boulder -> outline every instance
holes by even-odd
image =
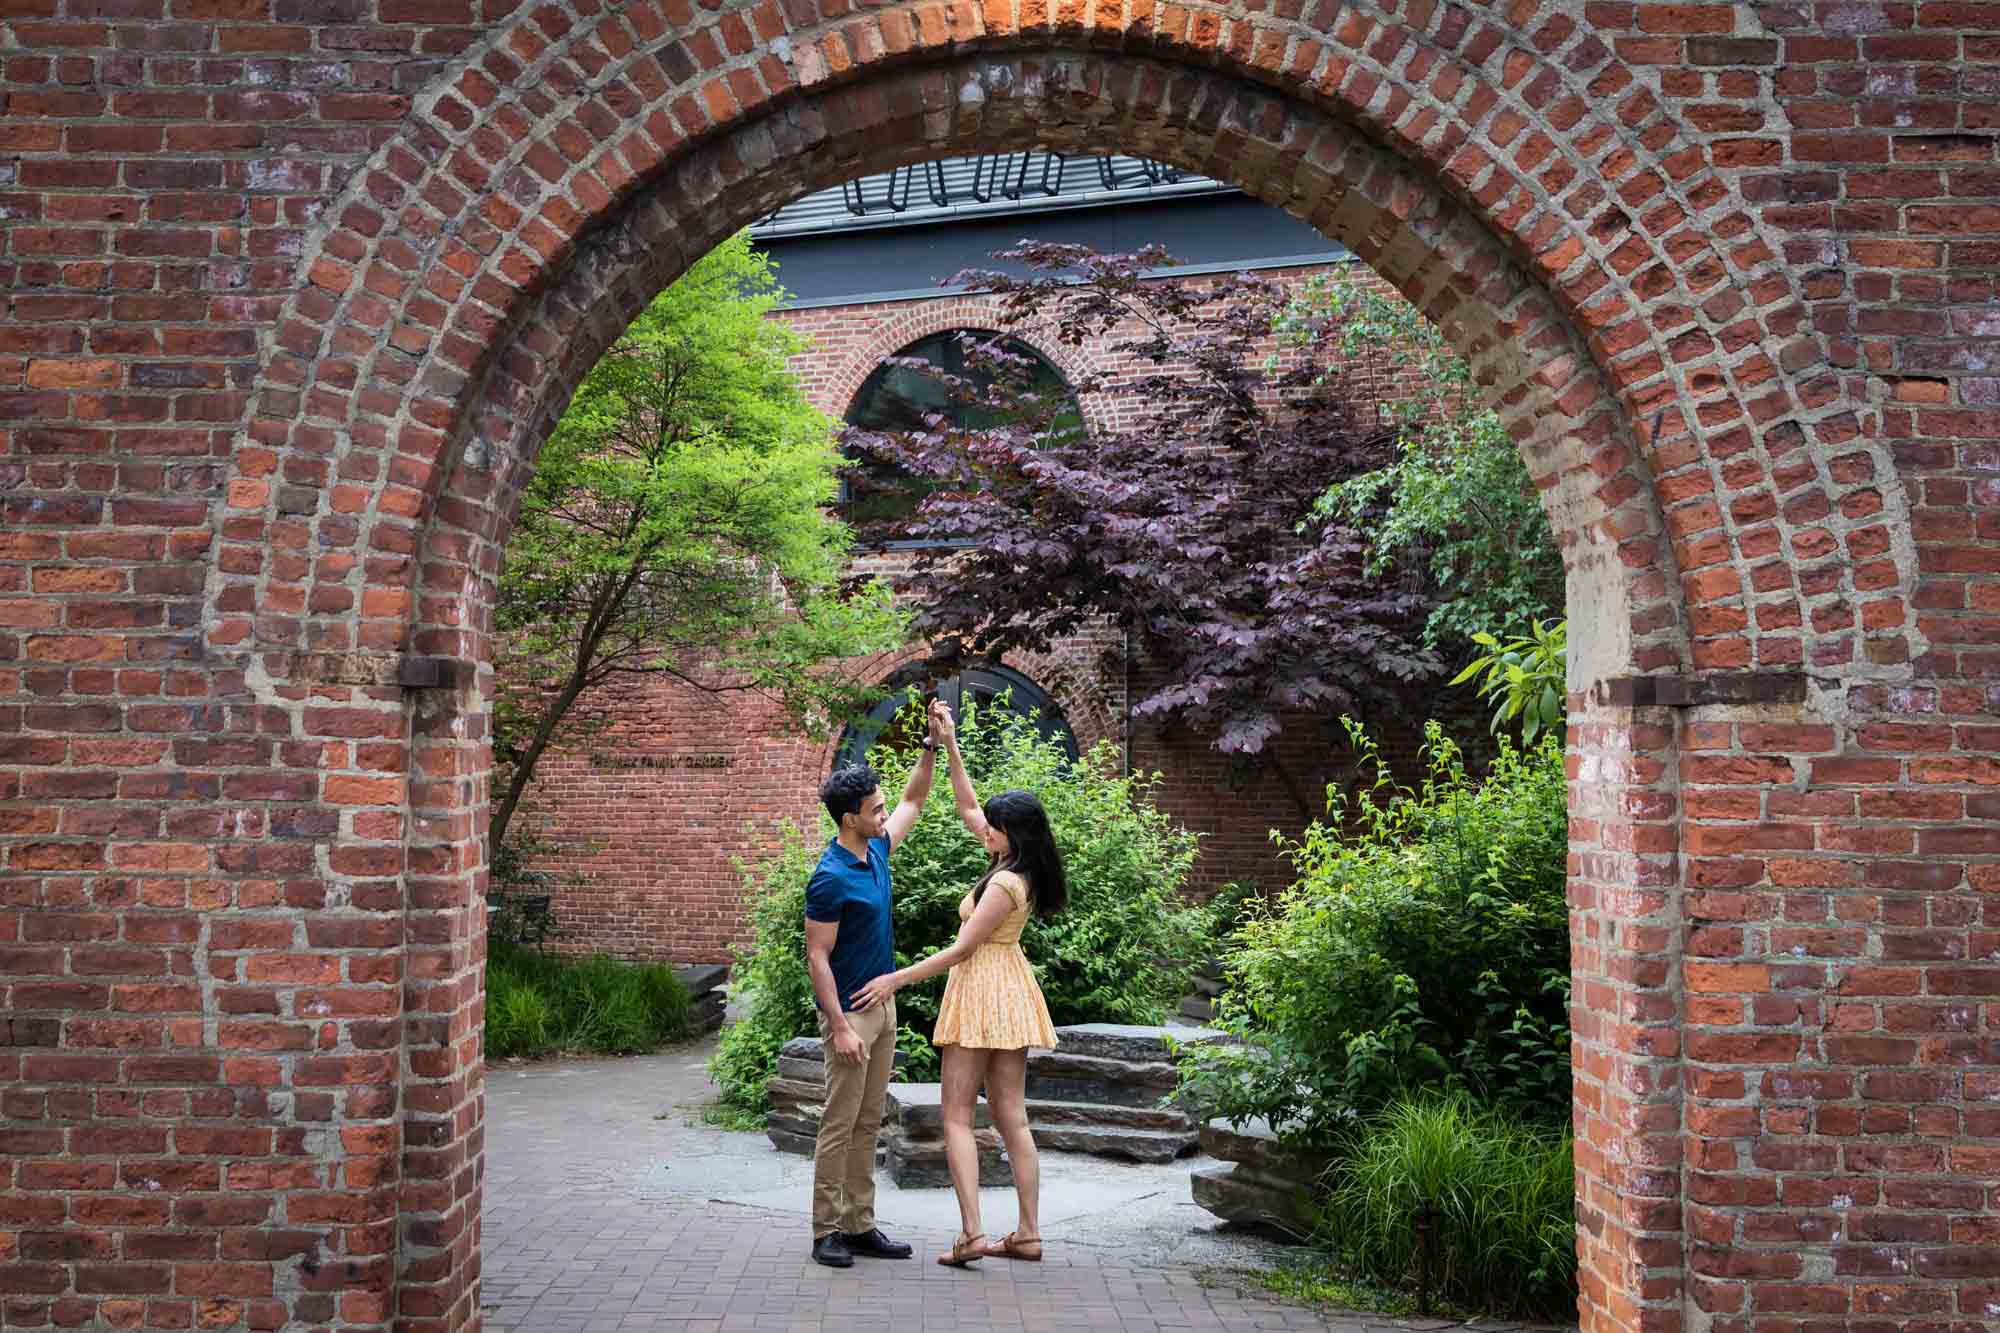
[[[1200,1206],[1226,1221],[1248,1225],[1273,1226],[1296,1234],[1306,1230],[1299,1208],[1303,1191],[1297,1186],[1286,1186],[1239,1175],[1233,1165],[1200,1169],[1192,1173],[1190,1180],[1193,1199]]]
[[[1209,1156],[1248,1167],[1251,1171],[1276,1179],[1303,1181],[1315,1180],[1325,1169],[1326,1161],[1317,1155],[1286,1147],[1266,1120],[1254,1119],[1238,1127],[1221,1120],[1211,1120],[1200,1128],[1200,1145]]]
[[[1272,1225],[1296,1232],[1307,1229],[1298,1207],[1324,1174],[1329,1160],[1322,1155],[1284,1145],[1277,1129],[1260,1119],[1236,1127],[1217,1119],[1200,1127],[1201,1149],[1231,1165],[1196,1172],[1190,1182],[1195,1202],[1228,1221]]]

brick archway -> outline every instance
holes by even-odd
[[[226,1167],[258,1207],[195,1206],[187,1223],[226,1243],[263,1317],[444,1329],[476,1320],[485,603],[523,475],[577,379],[641,304],[723,234],[804,191],[927,155],[1022,146],[1134,151],[1242,185],[1346,244],[1445,328],[1504,413],[1565,541],[1579,648],[1572,675],[1572,880],[1585,1322],[1595,1330],[1952,1309],[1953,1251],[1890,1297],[1820,1231],[1814,1165],[1845,1150],[1857,1170],[1908,1174],[1912,1199],[1991,1159],[1956,1145],[2000,1132],[1964,1109],[1991,1018],[1957,1019],[1999,916],[1962,892],[2000,884],[1985,640],[1988,560],[1943,550],[1976,526],[1967,482],[1945,477],[1925,494],[1951,532],[1913,524],[1899,466],[1889,435],[1923,433],[1870,395],[1931,403],[1963,366],[1889,385],[1859,373],[1843,305],[1795,276],[1819,254],[1789,242],[1742,150],[1690,125],[1730,122],[1661,75],[1647,19],[1516,5],[1504,17],[1427,1],[1402,10],[891,4],[856,15],[767,0],[740,11],[536,6],[483,37],[437,38],[450,58],[383,130],[351,135],[345,188],[322,190],[288,296],[250,315],[263,343],[219,500],[133,506],[133,550],[72,543],[82,559],[160,560],[145,543],[194,551],[207,582],[197,598],[181,576],[121,584],[161,613],[133,624],[136,662],[201,658],[174,687],[204,702],[124,705],[121,680],[79,680],[97,640],[26,637],[65,702],[14,708],[29,738],[20,763],[61,765],[60,782],[0,770],[10,876],[32,884],[55,924],[25,928],[10,1019],[20,1079],[114,1129],[95,1085],[172,1083],[182,1122],[239,1114],[255,1126],[164,1186],[206,1192]],[[102,362],[76,358],[42,374],[29,408],[90,420]],[[109,1020],[67,941],[117,937],[131,948],[91,952],[94,974],[149,978],[124,999],[171,1017]],[[17,1177],[31,1217],[96,1184],[96,1170]],[[1873,1167],[1863,1097],[1926,1140]],[[1690,56],[1735,67],[1774,61],[1776,40],[1714,37]],[[190,381],[176,418],[233,421],[237,403]],[[82,1259],[52,1244],[33,1280],[76,1295]],[[1660,21],[1761,31],[1757,14],[1721,7]],[[189,802],[148,828],[93,800]],[[1743,75],[1713,94],[1761,106],[1765,75]],[[113,1240],[157,1218],[98,1213]],[[212,513],[202,544],[150,530],[194,523]],[[200,646],[146,635],[201,622]],[[81,591],[54,584],[47,604],[68,617]],[[131,305],[136,321],[177,317],[165,301]],[[161,761],[151,733],[192,733]],[[52,523],[79,506],[6,511]],[[1995,1202],[1954,1202],[1976,1228]],[[31,448],[83,447],[53,429]],[[126,729],[114,746],[68,734]],[[1869,250],[1876,268],[1921,257]]]
[[[1513,145],[1503,111],[1441,161],[1399,160],[1327,112],[1328,100],[1373,130],[1361,108],[1296,87],[1289,99],[1226,74],[1150,59],[1046,50],[1035,49],[812,83],[810,54],[794,46],[805,94],[762,115],[755,82],[779,77],[768,61],[704,86],[707,108],[741,104],[692,149],[668,154],[658,115],[592,160],[593,143],[618,137],[599,100],[537,106],[533,79],[502,84],[504,43],[432,104],[437,122],[467,121],[458,147],[435,142],[426,162],[390,145],[320,246],[251,430],[275,443],[281,472],[329,426],[361,546],[396,543],[393,569],[328,568],[218,588],[249,603],[211,636],[218,649],[248,644],[309,671],[332,650],[442,657],[458,689],[424,696],[411,718],[410,826],[403,842],[413,1014],[405,1051],[405,1133],[437,1137],[443,1158],[406,1163],[400,1215],[398,1299],[411,1314],[463,1310],[476,1257],[477,1196],[461,1183],[476,1172],[479,874],[486,604],[520,483],[575,383],[643,303],[716,240],[793,196],[860,173],[954,150],[1115,145],[1242,185],[1308,220],[1366,260],[1448,331],[1500,408],[1546,494],[1570,572],[1579,710],[1577,820],[1579,1104],[1587,1322],[1622,1325],[1620,1295],[1665,1310],[1679,1300],[1678,1221],[1657,1214],[1647,1167],[1678,1152],[1680,1073],[1666,1038],[1607,1024],[1609,1015],[1661,1006],[1655,1024],[1680,1009],[1678,978],[1634,976],[1674,953],[1679,901],[1653,888],[1672,874],[1675,811],[1660,798],[1679,753],[1672,728],[1594,707],[1599,682],[1673,668],[1797,664],[1799,639],[1729,615],[1751,562],[1740,513],[1698,502],[1724,460],[1704,455],[1690,426],[1702,422],[1710,448],[1749,449],[1760,413],[1799,433],[1817,423],[1790,375],[1765,352],[1798,309],[1754,237],[1718,254],[1731,227],[1697,228],[1666,175],[1649,176],[1633,145],[1634,198],[1651,205],[1661,236],[1594,185],[1540,207],[1501,152]],[[533,57],[545,79],[600,39],[579,31]],[[1715,312],[1668,305],[1656,323],[1641,317],[1647,280]],[[386,226],[395,216],[405,237],[437,233],[431,262]],[[1779,354],[1796,369],[1813,369],[1813,345],[1796,341]],[[272,598],[303,599],[304,615],[280,624]],[[1764,524],[1779,541],[1798,540],[1777,513]],[[1544,152],[1558,162],[1578,148],[1550,137]],[[271,403],[299,405],[292,421],[260,410]],[[1411,98],[1435,97],[1429,82],[1405,85]],[[601,68],[584,86],[621,87]]]

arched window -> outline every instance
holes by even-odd
[[[851,401],[845,417],[848,424],[870,431],[893,432],[924,430],[928,418],[938,414],[962,429],[982,429],[1005,423],[1005,414],[977,400],[967,401],[950,395],[938,379],[916,368],[885,363],[875,368]],[[864,465],[842,489],[842,516],[860,528],[905,519],[935,487],[892,465],[878,462]],[[922,338],[895,352],[894,359],[921,360],[954,377],[964,379],[984,391],[995,379],[985,368],[968,369],[961,339],[978,331],[950,330]],[[1030,388],[1037,396],[1069,399],[1069,408],[1053,423],[1058,431],[1081,430],[1082,420],[1066,380],[1046,358],[1019,339],[1007,338],[1000,343],[1004,351],[1031,364]]]
[[[1019,672],[997,666],[965,670],[938,683],[933,693],[950,707],[955,717],[963,716],[964,706],[970,700],[982,712],[998,707],[1003,699],[1009,712],[1031,717],[1043,738],[1059,746],[1067,759],[1074,763],[1080,754],[1076,739],[1058,707],[1048,694]],[[909,688],[922,680],[916,672],[905,672],[891,679],[891,692],[862,721],[847,728],[835,750],[834,767],[864,762],[870,749],[887,735],[903,749],[921,742],[923,725],[916,711],[903,712],[909,701]],[[910,728],[909,735],[891,731],[892,727]]]

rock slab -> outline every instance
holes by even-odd
[[[1274,1227],[1297,1234],[1309,1229],[1300,1208],[1329,1165],[1325,1157],[1286,1145],[1272,1125],[1258,1119],[1237,1127],[1216,1119],[1201,1127],[1200,1144],[1204,1151],[1230,1165],[1197,1171],[1190,1180],[1194,1202],[1226,1221]]]
[[[944,1148],[940,1084],[890,1084],[886,1101],[883,1165],[899,1188],[948,1188],[951,1184]],[[975,1103],[973,1125],[979,1160],[979,1180],[981,1187],[999,1187],[1013,1184],[1012,1170],[999,1136],[991,1126],[990,1112],[983,1100]]]
[[[728,967],[724,964],[692,964],[676,967],[675,972],[690,996],[689,1022],[691,1034],[698,1037],[710,1034],[719,1029],[723,1021],[726,999],[723,989],[728,977]]]
[[[766,1082],[766,1096],[771,1108],[766,1121],[767,1137],[778,1151],[808,1156],[813,1155],[824,1105],[824,1056],[819,1038],[796,1038],[781,1047],[777,1075]],[[878,1139],[877,1164],[884,1160],[884,1149]],[[895,1064],[900,1067],[907,1057],[898,1051]]]
[[[1227,1035],[1210,1029],[1097,1023],[1058,1027],[1058,1049],[1031,1053],[1028,1060],[1027,1112],[1037,1145],[1049,1150],[1081,1152],[1133,1161],[1166,1162],[1192,1151],[1198,1142],[1198,1125],[1171,1099],[1178,1082],[1176,1053],[1187,1046],[1227,1040]]]

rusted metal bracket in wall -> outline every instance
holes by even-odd
[[[1596,703],[1617,707],[1695,707],[1720,705],[1803,704],[1807,699],[1807,675],[1793,671],[1754,671],[1687,675],[1659,675],[1616,677],[1599,682],[1593,692]]]
[[[294,682],[375,686],[398,686],[409,689],[456,689],[473,683],[476,675],[475,664],[462,659],[391,653],[346,652],[293,654],[288,678]]]

